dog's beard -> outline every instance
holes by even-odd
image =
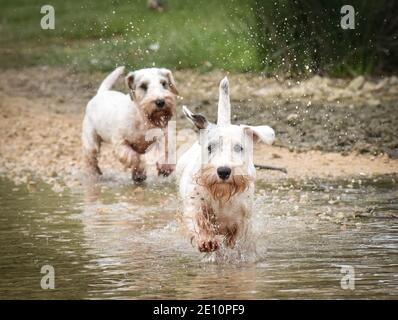
[[[158,127],[165,127],[170,119],[171,119],[173,114],[171,110],[165,108],[161,110],[153,110],[148,116],[149,121],[154,125]]]
[[[153,101],[151,101],[147,102],[144,106],[144,113],[150,123],[157,127],[163,127],[167,126],[168,121],[171,119],[174,113],[174,102],[173,98],[165,97],[165,106],[162,108],[157,108]]]
[[[249,186],[251,181],[253,181],[252,177],[244,173],[243,168],[239,167],[234,168],[231,176],[226,181],[222,181],[217,175],[214,167],[210,165],[202,167],[195,177],[197,183],[207,189],[213,197],[215,199],[223,201],[227,201],[233,196],[238,193],[244,192]]]

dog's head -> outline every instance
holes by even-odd
[[[148,68],[130,72],[126,77],[126,84],[130,91],[130,95],[132,99],[136,104],[139,110],[149,122],[149,123],[158,127],[165,127],[175,112],[175,97],[178,93],[172,73],[170,70],[162,68]]]
[[[193,113],[185,106],[182,108],[185,115],[200,131],[200,137],[199,142],[201,146],[202,162],[201,168],[195,177],[198,184],[206,187],[215,199],[227,200],[234,195],[245,191],[254,180],[255,176],[255,170],[253,162],[253,142],[261,141],[268,144],[272,144],[275,136],[273,129],[268,126],[260,126],[234,125],[230,124],[230,110],[228,82],[226,78],[220,83],[220,94],[217,124],[212,123],[207,120],[205,116]]]

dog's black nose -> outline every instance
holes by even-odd
[[[165,104],[165,100],[163,99],[157,99],[155,102],[156,106],[159,108],[163,108]]]
[[[219,177],[223,180],[224,180],[228,179],[231,173],[231,168],[227,167],[223,166],[225,167],[221,167],[217,168],[217,173]]]

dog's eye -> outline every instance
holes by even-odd
[[[145,83],[144,83],[140,85],[140,88],[145,91],[148,89],[148,85]]]
[[[234,147],[234,151],[237,152],[242,152],[243,151],[243,147],[239,144],[235,144]]]
[[[161,81],[161,86],[162,84],[163,88],[167,88],[167,83],[168,85],[167,81]]]

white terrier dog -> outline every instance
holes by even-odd
[[[131,93],[127,94],[110,90],[112,86],[124,71],[124,67],[118,67],[112,73],[108,75],[99,88],[97,94],[88,102],[83,122],[82,139],[85,164],[91,174],[102,174],[98,164],[97,158],[100,151],[101,142],[112,143],[115,147],[115,152],[119,160],[127,167],[131,168],[133,180],[139,182],[146,179],[145,164],[142,156],[155,141],[159,141],[160,137],[154,137],[153,133],[149,135],[148,131],[160,128],[163,132],[164,141],[167,145],[167,124],[175,112],[175,97],[178,93],[172,73],[169,69],[148,68],[129,73],[125,79]],[[157,163],[158,174],[168,175],[173,171],[175,166],[168,163],[167,146],[164,153]]]
[[[252,142],[259,140],[271,145],[275,136],[273,129],[267,126],[230,125],[231,116],[228,79],[224,78],[220,84],[219,91],[218,114],[217,124],[210,123],[204,116],[192,113],[185,105],[182,110],[186,116],[200,131],[200,139],[187,150],[178,161],[176,171],[179,178],[179,190],[183,203],[182,222],[188,233],[192,244],[198,247],[200,252],[209,252],[217,250],[222,242],[226,247],[233,248],[238,240],[245,236],[248,230],[254,191],[255,169],[253,162]]]

